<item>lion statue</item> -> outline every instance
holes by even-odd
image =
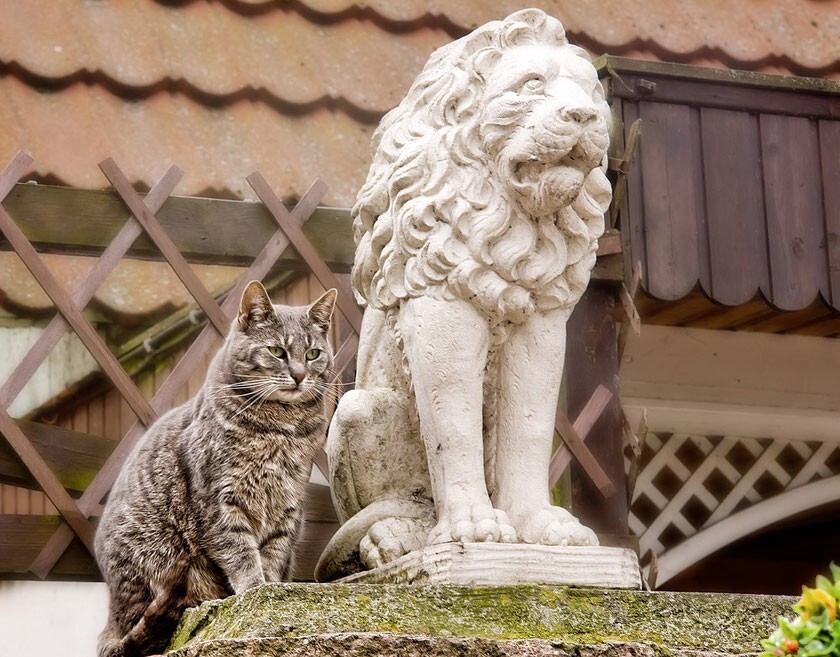
[[[539,10],[527,9],[486,25],[435,52],[400,104],[385,116],[372,139],[373,164],[353,210],[356,253],[352,279],[357,300],[365,309],[358,356],[356,387],[342,397],[330,426],[328,441],[333,497],[342,526],[321,557],[317,578],[329,580],[390,562],[411,551],[441,542],[518,542],[557,545],[597,545],[595,534],[562,508],[550,504],[548,478],[555,412],[563,367],[566,321],[588,283],[612,190],[605,175],[610,114],[600,83],[585,51],[568,43],[561,23]]]

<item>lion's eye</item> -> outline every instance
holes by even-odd
[[[521,91],[527,93],[539,93],[543,91],[545,86],[544,78],[537,76],[525,80],[521,86]]]
[[[279,346],[269,346],[268,349],[271,354],[275,357],[281,359],[286,358],[287,354],[286,350]]]
[[[320,356],[321,352],[319,349],[311,349],[306,352],[305,356],[306,360],[311,361],[316,359]]]

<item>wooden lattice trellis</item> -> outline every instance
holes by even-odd
[[[128,455],[148,425],[172,406],[175,396],[198,365],[203,355],[222,339],[228,329],[241,293],[248,281],[264,277],[287,246],[292,242],[324,287],[345,288],[326,266],[299,229],[315,209],[326,190],[326,185],[317,179],[290,213],[274,194],[259,173],[248,178],[278,224],[278,228],[220,307],[203,286],[156,219],[155,213],[172,192],[183,173],[176,167],[170,167],[143,201],[113,161],[108,159],[99,166],[132,214],[99,259],[93,270],[75,293],[69,294],[51,274],[34,248],[5,210],[0,205],[0,230],[58,309],[58,313],[0,390],[0,430],[12,448],[59,511],[65,522],[46,544],[30,568],[37,576],[45,578],[76,534],[92,552],[94,530],[88,518],[107,492]],[[65,332],[72,327],[139,419],[126,433],[113,453],[78,500],[71,497],[6,409]],[[82,313],[83,308],[141,232],[145,231],[209,319],[208,325],[203,329],[152,399],[146,400]],[[20,151],[0,174],[0,198],[4,198],[32,162],[31,157]],[[353,328],[358,330],[362,314],[344,289],[339,307]],[[339,374],[352,360],[357,339],[349,337],[336,354],[336,369]]]
[[[640,536],[641,555],[662,555],[727,518],[758,504],[819,481],[840,475],[840,443],[731,436],[713,436],[648,432],[629,517],[631,530]]]
[[[184,174],[178,167],[172,165],[144,198],[136,192],[114,161],[108,158],[99,166],[130,215],[103,252],[84,282],[70,294],[51,273],[34,247],[4,207],[0,204],[0,231],[55,305],[58,312],[0,389],[0,433],[58,511],[64,521],[42,548],[28,570],[40,577],[46,577],[76,535],[92,554],[94,529],[90,520],[135,444],[149,425],[173,406],[177,395],[207,353],[215,349],[227,331],[245,285],[252,279],[263,279],[290,245],[324,288],[338,288],[338,307],[353,330],[336,352],[335,371],[338,377],[354,359],[363,317],[346,283],[332,272],[301,229],[326,191],[326,184],[317,179],[290,213],[259,172],[246,178],[276,224],[276,229],[220,305],[203,286],[156,216]],[[63,335],[70,330],[75,332],[137,417],[79,498],[73,499],[30,439],[35,439],[34,425],[15,421],[6,411]],[[176,274],[209,320],[155,393],[147,400],[82,313],[85,307],[114,268],[144,232]],[[583,441],[614,395],[604,387],[598,386],[574,423],[558,411],[556,426],[565,443],[554,455],[550,476],[553,485],[575,456],[602,495],[607,497],[617,490]],[[0,203],[32,163],[32,157],[20,151],[0,174]],[[326,455],[321,451],[316,461],[321,472],[328,473]],[[617,242],[612,238],[602,252],[615,255]],[[37,424],[41,437],[49,428]]]

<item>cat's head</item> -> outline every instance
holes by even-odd
[[[257,281],[253,281],[246,287],[241,300],[239,314],[228,337],[227,361],[224,365],[228,370],[226,378],[233,381],[234,389],[246,400],[274,400],[289,403],[302,402],[325,393],[331,376],[332,354],[327,335],[336,299],[336,289],[329,290],[309,306],[295,306],[273,305],[264,287]]]

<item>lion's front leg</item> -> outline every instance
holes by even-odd
[[[508,513],[522,542],[554,545],[598,545],[594,532],[582,525],[567,510],[550,504],[548,477],[557,401],[564,365],[567,314],[563,310],[545,314],[537,314],[511,332],[501,351],[499,359],[499,382],[500,390],[497,420],[497,442],[496,447],[494,505]]]
[[[489,342],[489,332],[486,321],[465,301],[442,301],[425,297],[405,301],[400,309],[399,323],[416,397],[421,433],[426,449],[438,523],[429,535],[428,544],[452,541],[515,541],[515,533],[504,513],[495,510],[490,502],[484,477],[483,450],[483,381]]]

